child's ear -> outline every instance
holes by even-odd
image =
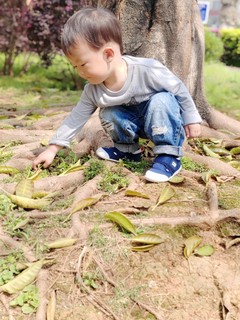
[[[107,47],[104,49],[103,56],[104,54],[104,58],[108,63],[112,61],[114,56],[114,51],[111,47]]]

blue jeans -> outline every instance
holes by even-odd
[[[104,130],[109,134],[113,141],[116,148],[123,152],[134,152],[139,149],[138,139],[141,138],[150,139],[154,144],[154,154],[165,154],[177,156],[182,156],[182,146],[185,135],[180,111],[180,107],[176,99],[173,94],[166,92],[161,92],[152,96],[150,100],[141,103],[137,105],[125,106],[126,105],[107,107],[100,110],[99,116]]]

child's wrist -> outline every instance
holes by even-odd
[[[57,152],[63,148],[63,147],[58,145],[52,144],[48,146],[48,150],[49,150],[53,152],[56,154]]]

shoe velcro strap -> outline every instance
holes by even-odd
[[[162,166],[164,166],[172,175],[176,170],[177,166],[176,167],[171,166],[169,163],[170,162],[165,161],[162,159],[160,160],[159,158],[158,161],[153,164],[153,168],[156,169],[162,170]],[[174,160],[172,160],[171,163],[174,162]],[[175,162],[176,164],[177,165],[177,163]]]

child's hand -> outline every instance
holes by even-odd
[[[36,170],[39,164],[43,164],[43,167],[46,168],[52,163],[57,153],[63,147],[55,145],[50,145],[47,149],[37,156],[37,157],[33,162],[32,167],[35,171]]]
[[[201,133],[201,128],[200,124],[196,123],[198,124],[189,124],[184,127],[186,136],[188,138],[193,138],[198,137]]]

